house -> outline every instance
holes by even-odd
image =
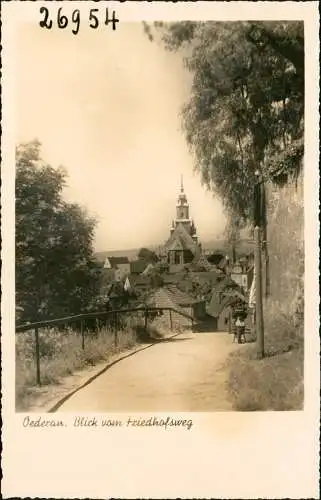
[[[102,273],[102,290],[107,286],[113,282],[117,281],[117,282],[121,281],[121,273],[119,269],[109,269],[103,268]]]
[[[183,269],[184,265],[193,261],[200,256],[200,248],[198,244],[194,241],[191,235],[183,224],[177,223],[175,229],[172,228],[170,237],[166,243],[167,257],[170,268],[170,272],[177,272]]]
[[[244,291],[246,293],[248,292],[251,286],[253,278],[254,270],[254,265],[250,259],[243,257],[236,262],[231,271],[231,277]]]
[[[221,281],[226,278],[225,277],[224,273],[220,270],[219,269],[215,269],[210,271],[204,272],[191,272],[190,274],[191,278],[196,280],[202,285],[208,284],[212,287],[216,286]]]
[[[191,326],[191,319],[184,316],[188,313],[185,307],[179,306],[173,299],[173,295],[165,288],[158,288],[149,293],[145,301],[145,305],[158,308],[171,309],[171,311],[167,310],[163,311],[161,314],[165,323],[170,327],[170,324],[173,320],[181,326],[186,327]],[[176,311],[183,314],[175,314],[175,310]]]
[[[211,271],[212,267],[204,253],[201,253],[196,255],[191,264],[191,269],[196,268],[196,270],[203,271]]]
[[[247,274],[248,290],[252,289],[251,288],[254,277],[254,265],[253,265],[247,270]]]
[[[229,266],[230,261],[229,260],[228,256],[223,256],[220,260],[218,264],[217,263],[217,268],[221,270],[225,273],[227,273]]]
[[[145,268],[143,272],[141,273],[144,275],[150,275],[155,269],[155,265],[151,263],[149,263]]]
[[[148,264],[145,260],[141,259],[139,259],[130,262],[130,274],[133,275],[137,275],[142,274],[148,265]]]
[[[146,275],[138,274],[129,274],[128,279],[129,285],[131,289],[135,289],[138,291],[145,291],[149,289],[150,289],[151,284],[151,280],[150,276]]]
[[[240,262],[236,262],[233,267],[232,267],[230,276],[232,280],[236,282],[246,293],[248,290],[248,277],[244,267]]]
[[[206,310],[209,315],[216,319],[216,329],[219,331],[228,331],[231,326],[231,318],[234,307],[240,304],[247,305],[247,300],[237,283],[229,277],[227,277],[219,283],[213,288],[212,295],[207,305]]]
[[[103,268],[109,270],[114,270],[115,272],[115,279],[118,280],[129,274],[130,274],[130,263],[128,257],[106,257]]]
[[[221,262],[225,259],[225,256],[221,253],[210,253],[208,250],[206,255],[209,262],[217,267],[218,267]]]
[[[173,302],[186,312],[185,313],[191,316],[196,320],[203,319],[206,315],[206,309],[204,300],[196,299],[181,290],[175,285],[169,285],[164,288],[166,290]]]
[[[207,300],[209,295],[211,293],[214,286],[225,277],[224,273],[219,270],[215,269],[210,271],[197,272],[189,271],[191,272],[184,271],[174,274],[166,273],[162,274],[163,283],[165,287],[169,285],[176,285],[177,288],[195,298],[197,297],[202,300]]]
[[[233,312],[236,307],[245,306],[247,302],[244,296],[243,297],[239,297],[231,295],[227,295],[224,293],[220,303],[218,300],[212,300],[207,309],[207,313],[211,316],[216,319],[216,327],[217,331],[230,331]]]

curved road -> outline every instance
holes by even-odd
[[[138,411],[142,412],[189,411],[215,411],[231,409],[227,396],[225,386],[226,374],[222,366],[228,354],[241,346],[232,343],[232,336],[224,332],[206,333],[192,333],[188,332],[162,341],[123,360],[113,366],[87,386],[77,392],[60,407],[59,412],[79,412],[83,411],[94,412],[117,412]]]

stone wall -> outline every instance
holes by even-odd
[[[296,184],[290,184],[280,188],[269,185],[266,190],[267,198],[267,211],[268,217],[267,236],[269,260],[270,293],[269,300],[275,302],[287,314],[294,314],[296,310],[298,303],[303,300],[304,260],[304,220],[303,185],[303,174],[298,180]]]

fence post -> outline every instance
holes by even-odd
[[[82,342],[82,348],[84,351],[85,347],[85,338],[84,331],[83,322],[81,319],[80,326],[81,330]]]
[[[146,332],[147,330],[147,319],[148,321],[147,313],[147,309],[145,309],[144,314],[144,326]]]
[[[173,328],[172,317],[172,312],[170,308],[169,312],[170,318],[170,329],[172,332]]]
[[[39,333],[38,328],[35,328],[35,338],[36,356],[36,377],[37,383],[40,387],[41,384],[40,369],[40,358],[39,339]]]
[[[117,312],[114,312],[114,342],[116,347],[118,346],[118,342],[117,325]]]

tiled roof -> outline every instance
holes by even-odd
[[[213,263],[215,265],[219,265],[224,258],[225,260],[225,257],[221,254],[212,254],[209,256],[211,263]]]
[[[165,284],[171,284],[179,282],[183,280],[184,278],[184,273],[177,273],[173,274],[164,274],[162,275],[164,283]]]
[[[148,275],[155,267],[152,263],[149,263],[145,268],[142,273],[144,275]]]
[[[222,271],[215,269],[215,270],[200,272],[194,272],[190,273],[192,279],[196,279],[199,283],[203,284],[207,282],[214,286],[218,281],[220,277],[224,276],[222,272]]]
[[[224,291],[224,287],[220,289],[221,282],[213,291],[212,296],[208,305],[207,310],[209,314],[215,317],[219,316],[223,309],[229,305],[241,301],[246,303],[247,301],[244,295],[237,290],[236,289],[232,290],[228,290]],[[229,283],[229,278],[227,278],[225,282]],[[221,301],[218,299],[221,293]]]
[[[147,262],[141,259],[138,260],[130,262],[130,272],[133,273],[139,274],[143,272],[146,268],[147,266]]]
[[[166,250],[174,249],[189,250],[193,253],[193,255],[197,254],[198,250],[198,246],[182,224],[178,224],[173,232],[167,241],[165,245]]]
[[[120,264],[129,264],[129,260],[128,257],[108,257],[108,259],[112,268],[113,268]]]
[[[131,286],[132,286],[146,285],[150,283],[150,276],[146,276],[141,274],[130,274],[128,277]]]
[[[176,310],[181,312],[185,312],[182,308],[173,301],[170,292],[163,288],[160,288],[156,290],[152,292],[151,292],[146,300],[146,305],[151,307],[170,308],[176,309]]]
[[[223,295],[226,297],[231,297],[236,298],[245,302],[247,302],[245,295],[236,289],[235,290],[231,290],[223,292]]]
[[[167,285],[165,289],[169,292],[172,299],[175,303],[181,306],[186,306],[194,304],[199,302],[199,300],[194,299],[194,298],[182,291],[174,285]]]
[[[227,288],[239,288],[239,285],[233,280],[229,277],[227,277],[221,281],[216,285],[215,290],[218,291],[222,291]]]
[[[223,269],[226,267],[227,263],[227,260],[224,256],[219,262],[217,265],[218,268]]]
[[[213,294],[211,299],[206,309],[209,314],[214,317],[218,317],[221,311],[225,308],[228,303],[230,299],[229,297],[225,297],[221,303],[219,301],[219,297],[215,294]]]
[[[203,266],[206,270],[206,271],[210,271],[212,266],[211,265],[204,254],[199,254],[201,255],[196,255],[193,261],[193,264],[195,264],[199,266]]]

